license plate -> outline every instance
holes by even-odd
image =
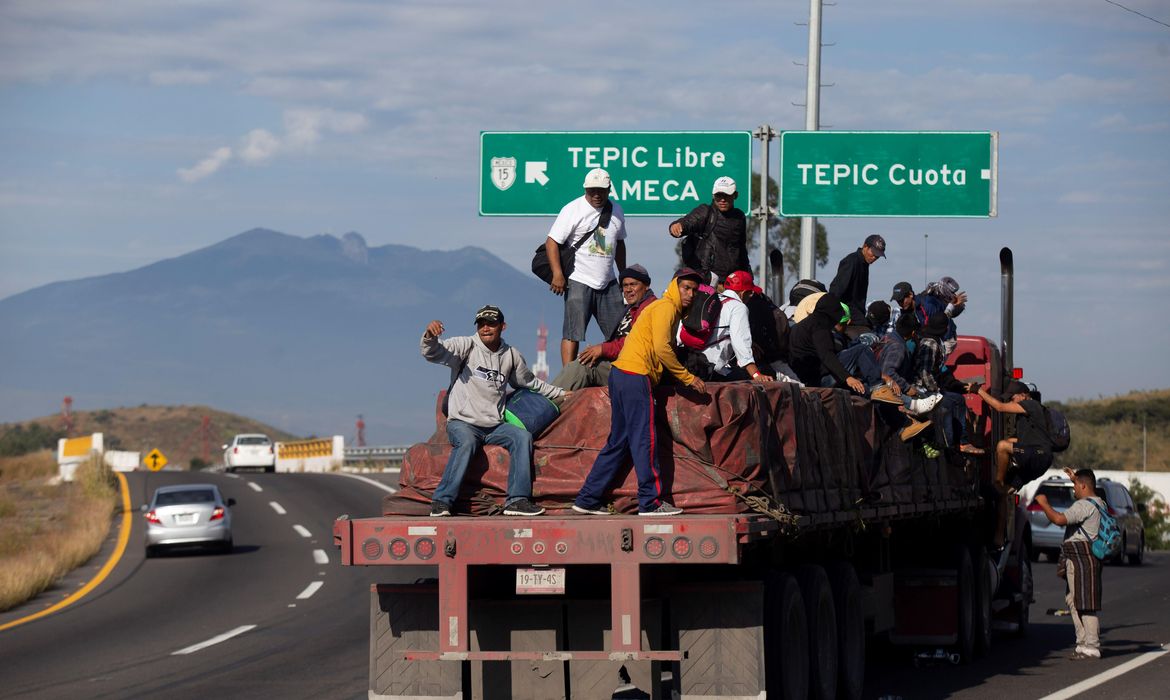
[[[516,573],[516,594],[540,595],[565,594],[566,568],[517,568]]]
[[[177,525],[191,525],[197,523],[197,514],[177,514],[175,517],[175,521]]]

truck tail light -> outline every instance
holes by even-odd
[[[155,510],[151,510],[144,514],[147,521],[156,524],[161,524],[161,520],[159,518]]]
[[[223,507],[215,507],[210,517],[209,521],[215,521],[223,519],[225,511]]]
[[[717,541],[714,537],[708,536],[700,540],[699,547],[700,555],[705,558],[712,558],[718,554],[719,546]]]
[[[1023,368],[1019,367],[1014,367],[1012,370],[1012,378],[1016,380],[1022,380],[1024,375]]]
[[[403,538],[395,538],[388,543],[387,549],[390,555],[393,559],[400,560],[405,559],[409,553],[409,545]]]
[[[427,560],[434,556],[436,549],[435,541],[430,538],[424,537],[415,542],[414,551],[415,555],[420,559]]]
[[[687,537],[679,536],[672,541],[672,547],[673,553],[677,558],[684,559],[690,556],[693,548],[691,540]]]
[[[661,537],[653,536],[646,539],[644,545],[644,551],[648,557],[655,559],[662,557],[665,552],[665,542]]]

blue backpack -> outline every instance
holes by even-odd
[[[1091,551],[1096,558],[1104,561],[1117,555],[1121,548],[1121,534],[1115,519],[1101,506],[1099,502],[1094,500],[1092,502],[1100,514],[1100,520],[1097,538],[1092,540]],[[1087,535],[1082,525],[1081,530]]]

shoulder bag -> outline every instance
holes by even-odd
[[[607,200],[602,210],[596,227],[584,235],[572,246],[558,245],[562,272],[567,281],[574,268],[576,251],[600,229],[608,228],[612,212],[612,201]],[[542,243],[535,251],[531,266],[532,272],[547,284],[551,285],[553,278],[553,273],[547,254],[546,245]]]

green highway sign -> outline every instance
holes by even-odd
[[[782,217],[993,217],[997,215],[997,168],[998,132],[790,132],[781,133],[780,208]]]
[[[586,172],[598,166],[608,171],[612,179],[611,198],[620,203],[627,216],[681,216],[701,203],[710,202],[713,183],[719,176],[730,176],[736,181],[739,197],[736,204],[743,210],[751,207],[752,139],[750,131],[683,132],[481,132],[480,214],[487,216],[555,216],[567,202],[582,195]]]

